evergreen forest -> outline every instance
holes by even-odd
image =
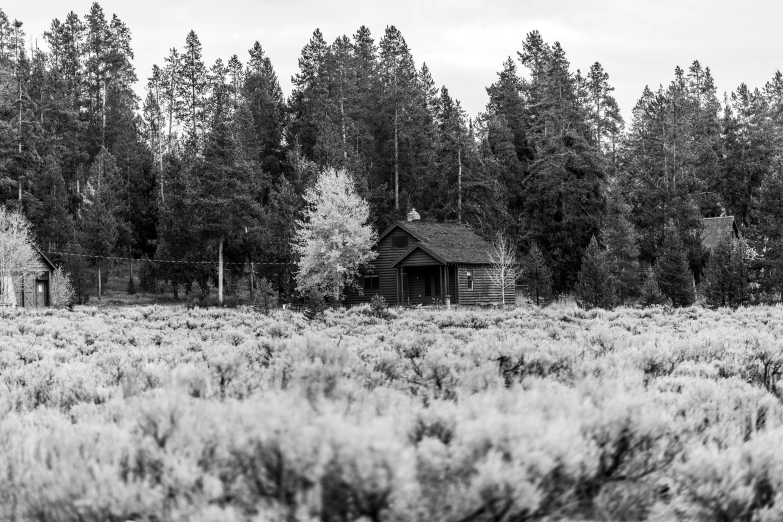
[[[733,214],[741,227],[759,277],[757,287],[776,297],[783,288],[783,73],[774,70],[765,86],[740,85],[721,95],[708,67],[696,61],[643,90],[631,114],[621,116],[608,73],[598,61],[579,70],[569,62],[564,48],[535,31],[521,37],[520,47],[499,68],[495,82],[485,88],[489,99],[483,112],[471,116],[432,76],[437,64],[417,63],[401,32],[392,25],[373,35],[367,26],[329,42],[317,28],[303,46],[291,93],[284,93],[262,42],[247,42],[249,50],[206,64],[197,32],[182,34],[182,48],[161,49],[159,63],[147,72],[135,69],[131,27],[94,3],[88,12],[53,20],[39,47],[30,47],[23,23],[0,10],[0,203],[22,211],[32,221],[38,245],[55,260],[69,263],[77,293],[92,291],[89,275],[109,257],[148,260],[141,282],[162,281],[187,288],[216,281],[218,255],[225,258],[227,274],[241,272],[249,263],[285,297],[294,291],[295,256],[291,241],[305,205],[304,193],[324,168],[345,169],[370,207],[373,226],[380,232],[414,208],[424,220],[462,222],[488,239],[500,231],[513,239],[523,257],[531,252],[550,274],[554,294],[571,293],[578,284],[584,255],[602,256],[654,266],[664,257],[673,266],[688,265],[698,283],[708,264],[700,240],[702,218]],[[138,81],[146,84],[144,97],[136,95]],[[618,292],[636,293],[619,280]]]

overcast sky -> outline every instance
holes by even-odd
[[[546,42],[560,41],[574,69],[587,70],[593,62],[600,61],[608,73],[626,121],[630,120],[630,112],[645,85],[669,84],[676,64],[686,69],[695,58],[711,69],[720,93],[733,91],[741,82],[760,88],[783,64],[779,41],[781,8],[775,2],[707,0],[691,1],[571,0],[526,2],[517,0],[485,2],[458,0],[394,0],[383,2],[296,0],[102,0],[101,4],[108,17],[114,12],[131,28],[140,95],[153,64],[161,65],[169,47],[183,48],[187,31],[194,29],[202,42],[206,63],[238,54],[243,63],[253,42],[259,40],[271,59],[286,95],[291,91],[290,77],[297,71],[297,58],[315,28],[320,28],[329,43],[342,34],[352,35],[362,24],[370,28],[377,44],[387,25],[396,25],[402,32],[419,67],[426,61],[438,85],[445,85],[472,117],[484,109],[487,99],[485,88],[493,82],[505,58],[516,55],[527,32],[538,29]],[[4,0],[2,7],[8,16],[23,21],[27,37],[40,38],[54,17],[62,20],[71,9],[83,17],[93,0]]]

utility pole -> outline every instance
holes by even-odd
[[[219,244],[219,257],[218,280],[218,302],[222,307],[223,301],[223,268],[224,264],[223,259],[223,250],[224,240],[221,236]]]

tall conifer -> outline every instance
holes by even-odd
[[[678,307],[691,305],[695,301],[694,282],[693,275],[688,265],[684,246],[677,228],[671,219],[666,226],[661,254],[656,263],[656,279],[662,293],[671,300],[673,305]]]
[[[588,246],[582,259],[582,264],[574,290],[574,295],[578,305],[584,309],[599,308],[613,308],[617,302],[616,283],[610,267],[611,263],[606,251],[599,246],[594,236]]]

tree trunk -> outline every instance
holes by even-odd
[[[102,96],[101,105],[102,103],[101,112],[101,116],[102,120],[101,127],[101,147],[105,149],[105,140],[106,118],[106,87],[105,78],[102,81]]]
[[[223,264],[224,266],[223,257],[223,250],[224,240],[225,239],[221,238],[219,244],[219,257],[218,280],[218,301],[221,306],[223,305]]]
[[[18,130],[19,134],[18,153],[21,154],[22,150],[22,118],[23,114],[22,107],[22,82],[19,67],[19,57],[20,53],[18,40],[19,36],[17,27],[16,32],[16,72],[18,83],[18,92],[19,114]],[[20,202],[21,200],[21,176],[20,178]]]
[[[171,154],[171,140],[173,120],[173,105],[174,101],[173,96],[170,96],[168,100],[168,124],[167,147],[167,153]],[[174,86],[174,75],[172,71],[170,89],[173,94]]]
[[[101,265],[99,261],[98,266],[98,298],[100,301],[102,294],[102,286]]]
[[[395,189],[395,210],[399,210],[399,160],[398,137],[398,110],[396,102],[395,103],[394,135],[395,158],[394,161],[394,173],[395,181],[394,179]]]
[[[342,128],[342,137],[343,159],[347,161],[346,131],[345,112],[344,107],[344,103],[342,71],[341,72],[340,95],[341,126]]]
[[[462,224],[461,223],[462,213],[462,173],[461,150],[461,145],[458,148],[458,210],[458,223]]]

